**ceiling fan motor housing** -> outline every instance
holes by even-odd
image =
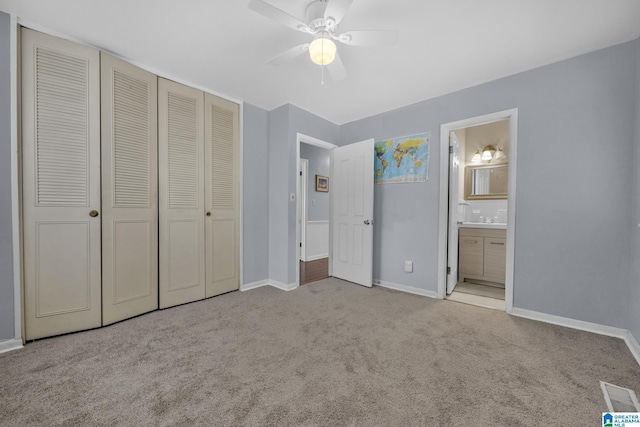
[[[335,27],[335,21],[330,18],[326,20],[324,16],[328,0],[316,0],[307,7],[306,13],[306,17],[309,27],[314,33],[320,31],[332,31]]]

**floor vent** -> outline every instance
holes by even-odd
[[[614,412],[640,412],[640,405],[634,391],[601,381],[600,382],[609,411]]]

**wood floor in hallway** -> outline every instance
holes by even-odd
[[[306,262],[300,261],[300,285],[309,283],[324,279],[328,277],[328,258],[322,258],[322,259]]]

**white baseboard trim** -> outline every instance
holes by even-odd
[[[630,331],[626,331],[626,333],[624,339],[631,352],[635,358],[639,365],[640,363],[640,345],[633,335]]]
[[[16,350],[23,348],[23,345],[21,340],[16,339],[12,339],[10,340],[0,341],[0,353]]]
[[[294,283],[286,284],[270,279],[266,279],[264,280],[258,281],[246,284],[240,285],[240,291],[247,291],[261,287],[266,286],[271,286],[284,291],[290,291],[299,287]]]
[[[307,257],[304,262],[308,262],[317,260],[325,258],[328,258],[328,252],[327,254],[323,254]]]
[[[239,290],[242,291],[246,291],[257,288],[269,285],[269,280],[267,279],[263,280],[245,284],[241,285]]]
[[[588,322],[528,310],[514,307],[510,314],[515,316],[544,322],[603,335],[618,338],[624,340],[632,354],[640,366],[640,346],[629,330]]]
[[[286,284],[273,280],[270,279],[268,284],[271,286],[284,291],[290,291],[295,289],[299,286],[295,283]]]
[[[594,333],[624,339],[627,332],[626,329],[619,328],[602,325],[554,315],[514,307],[511,314],[515,316],[544,322]]]
[[[436,292],[410,286],[398,284],[377,280],[373,280],[373,284],[379,286],[408,293],[424,296],[437,299],[438,297]]]

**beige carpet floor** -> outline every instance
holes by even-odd
[[[0,426],[173,426],[177,425],[240,426],[598,426],[605,407],[598,379],[640,391],[640,368],[622,340],[518,318],[497,311],[398,292],[379,287],[370,289],[328,278],[287,293],[268,287],[223,296],[152,313],[104,328],[35,342],[18,351],[0,354]]]

